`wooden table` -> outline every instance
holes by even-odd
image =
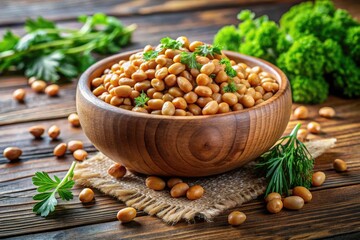
[[[135,221],[129,224],[123,225],[116,220],[116,212],[125,205],[113,198],[96,191],[96,204],[84,207],[76,198],[69,202],[61,202],[55,213],[46,219],[35,215],[32,211],[35,188],[30,181],[35,171],[44,171],[63,177],[73,159],[71,155],[58,159],[52,155],[53,147],[60,142],[75,139],[82,140],[87,151],[92,152],[96,151],[80,129],[70,127],[66,118],[70,113],[75,112],[75,90],[76,82],[63,86],[59,98],[49,98],[45,95],[34,94],[29,89],[25,104],[20,104],[12,100],[12,92],[18,88],[28,88],[25,77],[19,76],[3,76],[0,80],[0,151],[9,146],[18,146],[24,150],[20,162],[10,163],[0,155],[0,237],[15,237],[15,239],[91,239],[95,238],[114,239],[207,239],[298,238],[360,239],[360,101],[330,97],[322,106],[333,106],[337,112],[337,117],[331,121],[316,116],[320,105],[310,107],[311,119],[321,122],[323,132],[319,137],[336,137],[338,141],[336,147],[317,159],[315,169],[326,172],[327,178],[324,186],[312,189],[313,201],[305,206],[301,211],[283,211],[277,215],[268,214],[261,199],[251,201],[238,208],[247,214],[247,222],[239,227],[232,227],[227,224],[227,212],[217,217],[210,223],[199,220],[196,224],[180,223],[175,226],[168,226],[156,217],[151,217],[140,211]],[[20,34],[25,16],[41,15],[57,21],[64,26],[77,27],[76,16],[82,13],[88,14],[101,11],[115,15],[121,18],[125,24],[137,23],[138,28],[133,37],[133,44],[124,50],[136,49],[148,43],[155,44],[161,37],[186,35],[192,40],[198,39],[212,43],[212,37],[221,26],[227,24],[237,24],[236,15],[241,9],[249,8],[260,14],[269,14],[271,19],[278,20],[282,13],[288,10],[291,4],[283,2],[276,4],[268,3],[245,5],[246,0],[205,1],[175,1],[165,2],[158,0],[118,1],[114,0],[106,1],[61,1],[57,0],[43,1],[21,1],[3,0],[0,9],[0,34],[9,27]],[[41,140],[34,140],[26,129],[36,124],[48,126],[55,124],[61,128],[61,139],[52,142],[46,137]],[[357,0],[343,1],[337,0],[336,5],[349,9],[353,15],[360,16],[360,5]],[[337,174],[330,165],[335,158],[343,158],[348,164],[349,171]],[[78,195],[82,187],[77,185],[73,191]]]

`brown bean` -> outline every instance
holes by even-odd
[[[129,97],[132,91],[132,88],[131,87],[126,85],[122,85],[122,86],[115,87],[114,90],[114,94],[119,97]]]
[[[80,121],[78,115],[75,113],[73,113],[69,115],[68,118],[68,122],[74,127],[79,127],[80,125]]]
[[[200,72],[207,75],[208,75],[212,74],[215,69],[215,67],[214,63],[210,62],[205,64],[201,67]]]
[[[301,209],[304,205],[304,199],[298,196],[288,196],[290,197],[286,197],[283,202],[283,206],[288,209],[293,210],[297,210]]]
[[[338,172],[343,172],[347,170],[347,166],[346,162],[341,159],[335,159],[333,163],[333,165],[334,169]]]
[[[213,101],[215,100],[208,102],[202,110],[202,114],[205,115],[212,115],[217,113],[219,109],[219,105],[218,105],[217,101]]]
[[[162,115],[167,115],[171,116],[175,114],[175,107],[172,102],[168,101],[164,103],[161,110]]]
[[[333,109],[335,108],[329,107],[322,107],[321,109],[320,107],[319,114],[322,117],[329,118],[333,118],[336,114],[335,110]]]
[[[173,115],[178,116],[186,116],[186,111],[182,109],[176,109],[175,112],[175,114]]]
[[[122,67],[124,71],[126,77],[131,78],[132,74],[136,71],[136,67],[132,65],[130,65],[130,62],[128,62],[124,64],[123,63]]]
[[[155,78],[151,80],[151,86],[157,91],[163,91],[165,89],[165,85],[164,81],[156,78]]]
[[[3,154],[4,157],[11,161],[16,160],[22,155],[22,150],[20,148],[16,147],[8,147],[4,149]]]
[[[211,101],[212,101],[214,100],[210,97],[202,97],[198,98],[197,102],[196,102],[198,106],[202,108],[206,106],[205,105]]]
[[[220,70],[217,74],[215,78],[215,81],[218,83],[227,82],[228,80],[228,76],[224,70]]]
[[[183,179],[177,178],[170,178],[167,182],[168,189],[169,187],[170,189],[176,185],[176,184],[184,182],[181,180]]]
[[[179,87],[171,87],[168,91],[168,93],[172,95],[174,97],[181,97],[185,94],[184,93]]]
[[[204,45],[204,43],[199,41],[194,41],[190,43],[188,48],[190,48],[188,49],[193,52],[197,49],[196,48],[202,45]]]
[[[263,100],[265,101],[272,97],[273,95],[273,93],[269,92],[265,93],[263,96]]]
[[[158,177],[154,176],[151,176],[146,178],[145,183],[148,188],[151,189],[158,191],[162,190],[164,189],[166,185],[164,180]]]
[[[44,92],[45,89],[47,84],[46,83],[45,81],[39,80],[35,80],[31,85],[31,87],[35,92],[40,93]]]
[[[202,112],[202,110],[198,105],[194,104],[189,104],[188,107],[189,112],[190,112],[194,115],[200,115]]]
[[[109,167],[107,171],[109,175],[110,175],[115,178],[121,178],[125,176],[127,171],[127,169],[123,166],[117,163],[112,164],[110,167]]]
[[[169,87],[170,87],[174,86],[177,82],[177,77],[173,74],[169,74],[171,75],[166,76],[164,80],[165,84]]]
[[[65,155],[67,148],[67,144],[65,143],[61,143],[59,144],[54,148],[53,153],[55,156],[60,157]]]
[[[180,63],[175,63],[173,64],[169,67],[168,72],[171,74],[177,75],[181,73],[181,72],[185,70],[186,66],[184,64]]]
[[[36,77],[30,77],[28,80],[28,85],[30,85],[31,86],[33,82],[37,80]]]
[[[196,200],[202,197],[204,193],[204,190],[202,186],[198,185],[193,185],[195,186],[190,187],[186,193],[187,198],[190,200]]]
[[[183,109],[183,110],[187,108],[187,104],[186,100],[182,97],[176,97],[172,102],[176,109]]]
[[[172,187],[170,193],[171,197],[176,198],[178,198],[186,195],[186,194],[189,189],[189,185],[185,183],[181,182],[179,183],[178,183]]]
[[[304,142],[306,140],[308,133],[309,132],[305,129],[299,129],[297,133],[297,137],[299,141]]]
[[[253,97],[249,95],[244,95],[241,99],[241,104],[245,107],[249,108],[254,106],[255,105],[255,101]]]
[[[77,149],[79,150],[76,150],[73,152],[73,156],[76,160],[81,161],[85,160],[87,158],[88,154],[85,150],[81,149]]]
[[[143,91],[147,91],[150,87],[151,89],[151,82],[148,80],[144,80],[146,81],[138,82],[134,85],[134,89],[137,91],[141,92]]]
[[[294,114],[293,114],[296,119],[307,119],[308,117],[308,108],[304,106],[300,106],[298,107],[294,110]]]
[[[301,197],[304,201],[306,203],[310,202],[312,199],[312,195],[310,191],[306,188],[302,186],[296,186],[298,187],[294,187],[292,191],[292,195]]]
[[[153,110],[161,110],[163,106],[164,102],[162,99],[150,99],[147,103],[148,107]]]
[[[319,123],[315,122],[310,122],[307,126],[308,131],[311,133],[316,134],[320,133],[321,129],[321,127]]]
[[[94,198],[94,192],[89,188],[85,188],[80,192],[79,196],[79,200],[83,203],[87,203],[91,202]]]
[[[92,91],[95,96],[98,96],[105,92],[106,92],[106,90],[104,86],[102,85],[100,85],[100,86],[96,88]]]
[[[29,128],[29,132],[36,138],[40,138],[43,134],[45,132],[45,128],[42,126],[33,126]]]
[[[283,202],[282,202],[280,197],[280,199],[274,198],[276,199],[273,199],[268,202],[266,207],[269,212],[272,213],[277,213],[281,211],[283,207]]]
[[[177,38],[176,41],[178,41],[182,43],[183,45],[183,47],[188,48],[190,44],[188,38],[184,36],[181,36]]]
[[[198,97],[196,93],[191,91],[187,93],[184,96],[184,98],[188,104],[190,104],[195,103],[198,99]]]
[[[193,88],[193,87],[189,80],[184,77],[180,77],[182,76],[178,77],[177,78],[177,83],[180,89],[186,93],[190,92]]]
[[[132,87],[136,84],[136,81],[134,79],[123,77],[124,78],[120,78],[118,82],[118,85],[121,86],[126,85]]]
[[[135,218],[137,213],[135,208],[129,207],[128,207],[121,209],[117,214],[117,218],[120,222],[125,223],[130,222]]]
[[[237,102],[238,104],[238,99],[236,95],[233,93],[224,93],[222,96],[222,100],[227,103],[230,105],[228,106],[232,106],[236,104]]]
[[[219,103],[223,102],[222,101],[222,95],[219,93],[213,93],[211,98]]]
[[[314,173],[313,172],[312,179],[312,185],[316,187],[320,186],[325,182],[326,178],[326,176],[324,172],[319,171]]]
[[[220,88],[219,85],[218,85],[214,83],[210,83],[209,85],[208,83],[208,87],[212,90],[213,93],[219,93],[220,92]]]
[[[55,125],[51,126],[48,130],[48,134],[51,139],[55,139],[60,135],[60,131],[61,132],[59,127]]]
[[[164,102],[169,101],[171,102],[174,98],[171,94],[167,93],[165,95],[164,93],[162,100],[164,100]]]
[[[120,98],[116,96],[113,96],[110,100],[110,101],[109,103],[114,106],[118,106],[123,103],[124,98]],[[130,96],[132,99],[136,97],[137,96],[133,97],[132,95]]]
[[[231,212],[228,216],[228,223],[233,226],[236,226],[240,225],[245,222],[246,218],[246,215],[242,212],[236,211]]]
[[[153,96],[156,91],[156,89],[154,88],[149,88],[146,92],[146,93],[149,98],[153,98]]]
[[[20,102],[24,101],[25,95],[26,95],[26,91],[23,89],[18,89],[14,91],[13,94],[13,98],[18,101]]]
[[[143,80],[147,79],[147,74],[142,70],[138,70],[132,74],[131,77],[134,81],[138,82],[145,81]]]
[[[159,92],[154,92],[154,95],[153,93],[152,98],[157,99],[162,99],[163,97],[163,93]]]
[[[74,152],[79,149],[83,149],[83,142],[78,140],[72,140],[68,142],[68,147],[69,151],[73,153]]]
[[[152,113],[150,114],[157,115],[162,115],[161,112],[161,110],[154,110],[150,112]]]
[[[48,96],[53,97],[58,95],[60,89],[59,85],[55,84],[52,84],[50,85],[45,88],[45,92]]]
[[[222,103],[219,103],[219,108],[218,113],[226,113],[230,111],[230,107],[229,107],[228,103],[224,102],[220,102]]]
[[[276,192],[271,192],[273,193],[270,193],[266,196],[265,201],[267,203],[272,200],[275,199],[279,199],[281,200],[282,198],[280,194]]]
[[[163,67],[161,68],[155,72],[155,77],[158,79],[164,79],[168,74],[168,69],[167,67]]]
[[[206,86],[211,82],[211,78],[207,75],[203,73],[202,73],[198,75],[197,75],[196,79],[196,83],[199,85]]]
[[[212,93],[212,92],[211,88],[210,88],[206,86],[197,86],[194,91],[195,91],[195,92],[198,96],[205,97],[211,97]]]
[[[232,106],[232,110],[235,111],[243,110],[244,108],[242,104],[238,103],[236,103],[236,104]]]
[[[248,81],[250,85],[255,87],[259,85],[261,81],[260,80],[260,79],[256,73],[250,73],[247,80],[248,80]]]

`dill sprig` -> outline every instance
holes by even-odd
[[[297,139],[297,133],[302,124],[297,124],[289,135],[281,138],[278,143],[267,152],[262,155],[260,161],[256,166],[265,172],[266,172],[266,178],[268,182],[267,188],[265,194],[266,197],[270,192],[275,192],[288,195],[288,190],[296,186],[302,186],[309,188],[311,185],[312,174],[313,170],[314,160],[304,144]]]

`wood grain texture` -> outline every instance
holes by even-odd
[[[92,14],[97,12],[101,12],[120,17],[126,17],[136,15],[142,16],[160,14],[160,13],[187,12],[197,10],[203,10],[225,8],[235,8],[252,5],[256,3],[268,3],[269,7],[274,2],[284,2],[286,1],[262,0],[254,0],[250,3],[245,0],[229,0],[215,1],[199,0],[195,1],[187,0],[171,0],[167,1],[163,0],[109,0],[104,2],[92,0],[79,0],[75,1],[67,0],[50,0],[45,3],[40,0],[36,0],[28,1],[24,0],[15,2],[11,0],[2,0],[2,15],[0,15],[0,26],[20,24],[24,22],[29,17],[43,16],[49,19],[57,21],[61,21],[76,20],[79,15],[84,14]],[[297,0],[290,4],[293,4],[301,0]]]
[[[168,226],[155,217],[149,217],[140,211],[135,223],[123,225],[116,221],[116,212],[125,205],[96,191],[96,203],[84,206],[76,198],[68,203],[61,202],[54,215],[46,219],[34,215],[31,210],[34,202],[31,198],[35,193],[35,189],[31,183],[31,178],[35,171],[46,171],[60,176],[64,176],[73,159],[68,153],[65,158],[57,159],[52,156],[52,143],[47,139],[34,143],[26,130],[30,125],[56,123],[63,129],[62,140],[73,138],[84,140],[86,148],[90,151],[94,150],[79,129],[75,129],[68,127],[65,117],[75,109],[75,85],[64,86],[67,98],[47,99],[43,96],[35,96],[30,99],[31,110],[24,112],[24,107],[17,108],[9,98],[13,90],[26,86],[26,81],[23,77],[1,76],[0,85],[0,123],[6,120],[6,125],[0,126],[0,150],[11,144],[17,144],[26,149],[22,161],[10,164],[1,157],[0,164],[0,238],[14,236],[18,239],[111,239],[115,238],[128,239],[237,239],[241,238],[252,239],[312,239],[316,238],[339,239],[360,239],[359,217],[360,167],[360,101],[330,97],[323,105],[309,106],[311,119],[301,122],[305,124],[311,120],[320,121],[323,130],[319,136],[311,135],[310,138],[329,137],[336,137],[338,141],[336,147],[316,159],[315,169],[326,172],[327,180],[323,186],[312,189],[314,200],[298,212],[284,211],[276,215],[268,215],[260,199],[252,201],[237,209],[246,212],[248,219],[243,226],[234,228],[226,224],[227,211],[210,223],[199,221],[195,224],[181,223],[175,226]],[[224,24],[237,24],[236,15],[241,9],[250,8],[258,14],[269,14],[270,18],[277,20],[294,3],[286,2],[277,4],[243,5],[212,8],[201,7],[196,11],[190,8],[178,13],[161,13],[142,15],[138,14],[123,16],[120,18],[125,24],[138,23],[138,29],[134,35],[134,44],[125,50],[137,49],[148,43],[154,44],[163,36],[176,37],[183,34],[193,39],[200,39],[211,43],[213,34]],[[113,8],[114,4],[124,4],[126,1],[63,1],[55,0],[45,1],[31,1],[27,0],[15,1],[6,0],[1,2],[0,15],[0,36],[4,32],[6,26],[11,26],[19,34],[23,33],[21,24],[27,16],[40,14],[59,20],[62,26],[79,27],[73,20],[79,13],[91,13]],[[336,5],[347,9],[355,16],[360,17],[360,2],[356,0],[335,0]],[[329,120],[320,117],[316,114],[320,106],[333,106],[337,112],[337,117]],[[347,161],[349,171],[337,174],[332,168],[332,162],[336,157]],[[286,132],[288,133],[297,121],[292,121]],[[75,195],[80,192],[81,187],[76,186]],[[46,105],[41,101],[46,101],[55,105]]]
[[[101,76],[104,70],[111,67],[115,63],[121,60],[128,60],[130,55],[141,50],[137,50],[109,57],[97,63],[87,70],[80,78],[77,90],[77,110],[84,132],[96,148],[113,160],[122,164],[136,172],[150,175],[195,177],[212,175],[222,173],[241,166],[256,158],[272,146],[282,134],[286,127],[290,116],[291,104],[291,93],[289,83],[286,77],[279,69],[267,62],[233,52],[224,51],[227,57],[238,62],[242,62],[251,67],[259,66],[263,70],[273,75],[279,83],[280,89],[272,98],[257,106],[240,111],[210,116],[188,116],[184,117],[174,116],[160,116],[148,114],[141,114],[115,107],[100,100],[91,92],[90,84],[93,79]]]

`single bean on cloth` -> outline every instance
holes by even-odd
[[[222,174],[209,177],[181,179],[191,186],[198,184],[202,186],[206,190],[202,198],[192,201],[185,198],[172,198],[170,194],[170,190],[155,191],[146,187],[145,182],[146,176],[139,175],[135,175],[128,171],[126,175],[121,179],[117,179],[111,176],[107,172],[108,169],[114,162],[100,152],[86,161],[76,164],[74,179],[78,184],[99,189],[106,194],[113,196],[124,202],[128,206],[144,211],[150,215],[155,215],[164,221],[169,224],[175,224],[182,219],[191,222],[197,217],[203,218],[207,221],[211,221],[216,216],[228,209],[237,207],[246,202],[256,198],[265,192],[266,183],[264,178],[259,178],[256,174],[254,166],[254,161],[241,168]],[[336,138],[313,141],[305,143],[311,155],[316,158],[335,145]]]

